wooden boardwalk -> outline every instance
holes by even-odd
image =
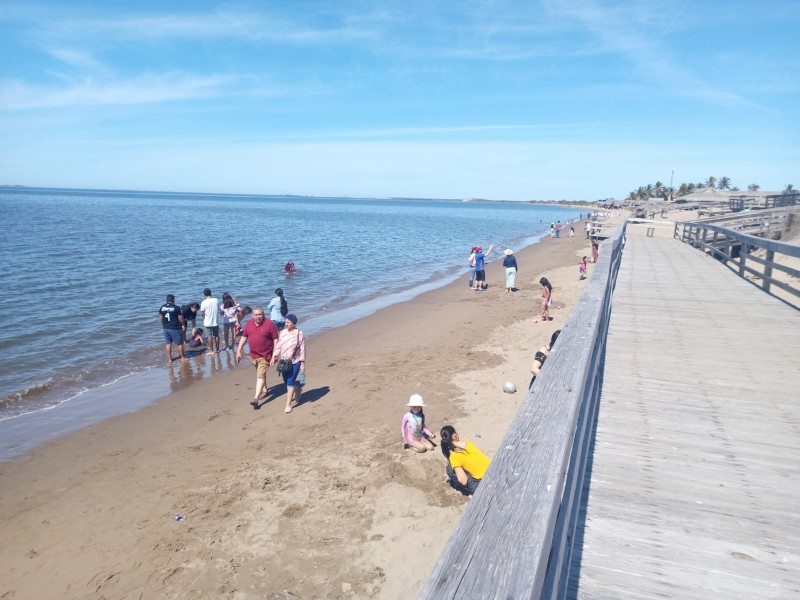
[[[743,280],[711,258],[676,240],[630,234],[628,238],[613,298],[597,430],[575,542],[568,597],[591,599],[725,599],[800,598],[800,313]]]

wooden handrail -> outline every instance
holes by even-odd
[[[546,363],[515,417],[473,499],[466,509],[419,595],[420,599],[431,600],[454,599],[563,598],[566,592],[575,531],[584,488],[583,483],[600,395],[606,338],[610,315],[612,293],[621,260],[626,225],[624,221],[614,236],[603,243],[599,260]]]
[[[776,255],[781,255],[800,258],[800,246],[761,237],[724,227],[704,221],[675,223],[674,237],[714,257],[743,277],[748,275],[761,280],[760,287],[769,294],[774,295],[773,287],[785,291],[792,297],[800,298],[800,287],[774,277],[774,272],[778,271],[796,278],[800,277],[800,271],[774,260]],[[796,209],[779,209],[779,211],[762,211],[766,213],[781,212],[784,216],[781,222],[781,231],[785,230],[788,222],[797,216]],[[765,250],[766,256],[763,258],[750,254],[757,249]],[[785,298],[780,299],[799,309],[798,303]],[[761,265],[760,270],[751,265]],[[748,279],[751,283],[758,285],[754,280]],[[766,229],[771,234],[774,230]]]

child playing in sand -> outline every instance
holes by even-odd
[[[203,345],[203,338],[202,340],[203,332],[203,328],[198,328],[193,330],[191,338],[187,342],[189,346],[195,348]]]
[[[580,275],[579,280],[583,280],[586,278],[587,264],[587,256],[583,256],[581,262],[579,266],[579,271]]]
[[[436,437],[425,425],[425,418],[423,410],[424,404],[423,399],[418,393],[411,396],[407,406],[410,406],[409,412],[405,414],[402,421],[401,430],[405,448],[409,448],[419,453],[423,453],[429,450],[433,450],[435,446],[430,440]]]

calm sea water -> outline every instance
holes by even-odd
[[[166,378],[197,378],[200,365],[174,371],[164,364],[163,340],[157,312],[168,292],[174,294],[178,304],[202,300],[202,289],[209,286],[218,299],[227,290],[248,306],[267,305],[277,287],[283,287],[291,311],[299,316],[303,330],[310,334],[349,322],[389,304],[411,298],[422,291],[445,284],[466,273],[466,259],[473,244],[518,248],[537,241],[553,221],[578,217],[578,209],[506,203],[443,201],[241,196],[27,189],[0,191],[2,288],[9,304],[0,315],[0,420],[48,409],[86,392],[144,371],[162,369]],[[281,267],[291,258],[300,270],[296,277],[284,277]],[[219,359],[216,370],[232,368],[232,361]]]

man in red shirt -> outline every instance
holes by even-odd
[[[267,397],[268,391],[266,377],[275,344],[278,338],[278,332],[272,321],[265,318],[263,308],[259,306],[252,310],[253,318],[245,324],[236,354],[236,363],[240,362],[244,344],[248,341],[250,360],[257,370],[257,378],[254,398],[250,403],[256,409],[260,407],[259,402]]]

